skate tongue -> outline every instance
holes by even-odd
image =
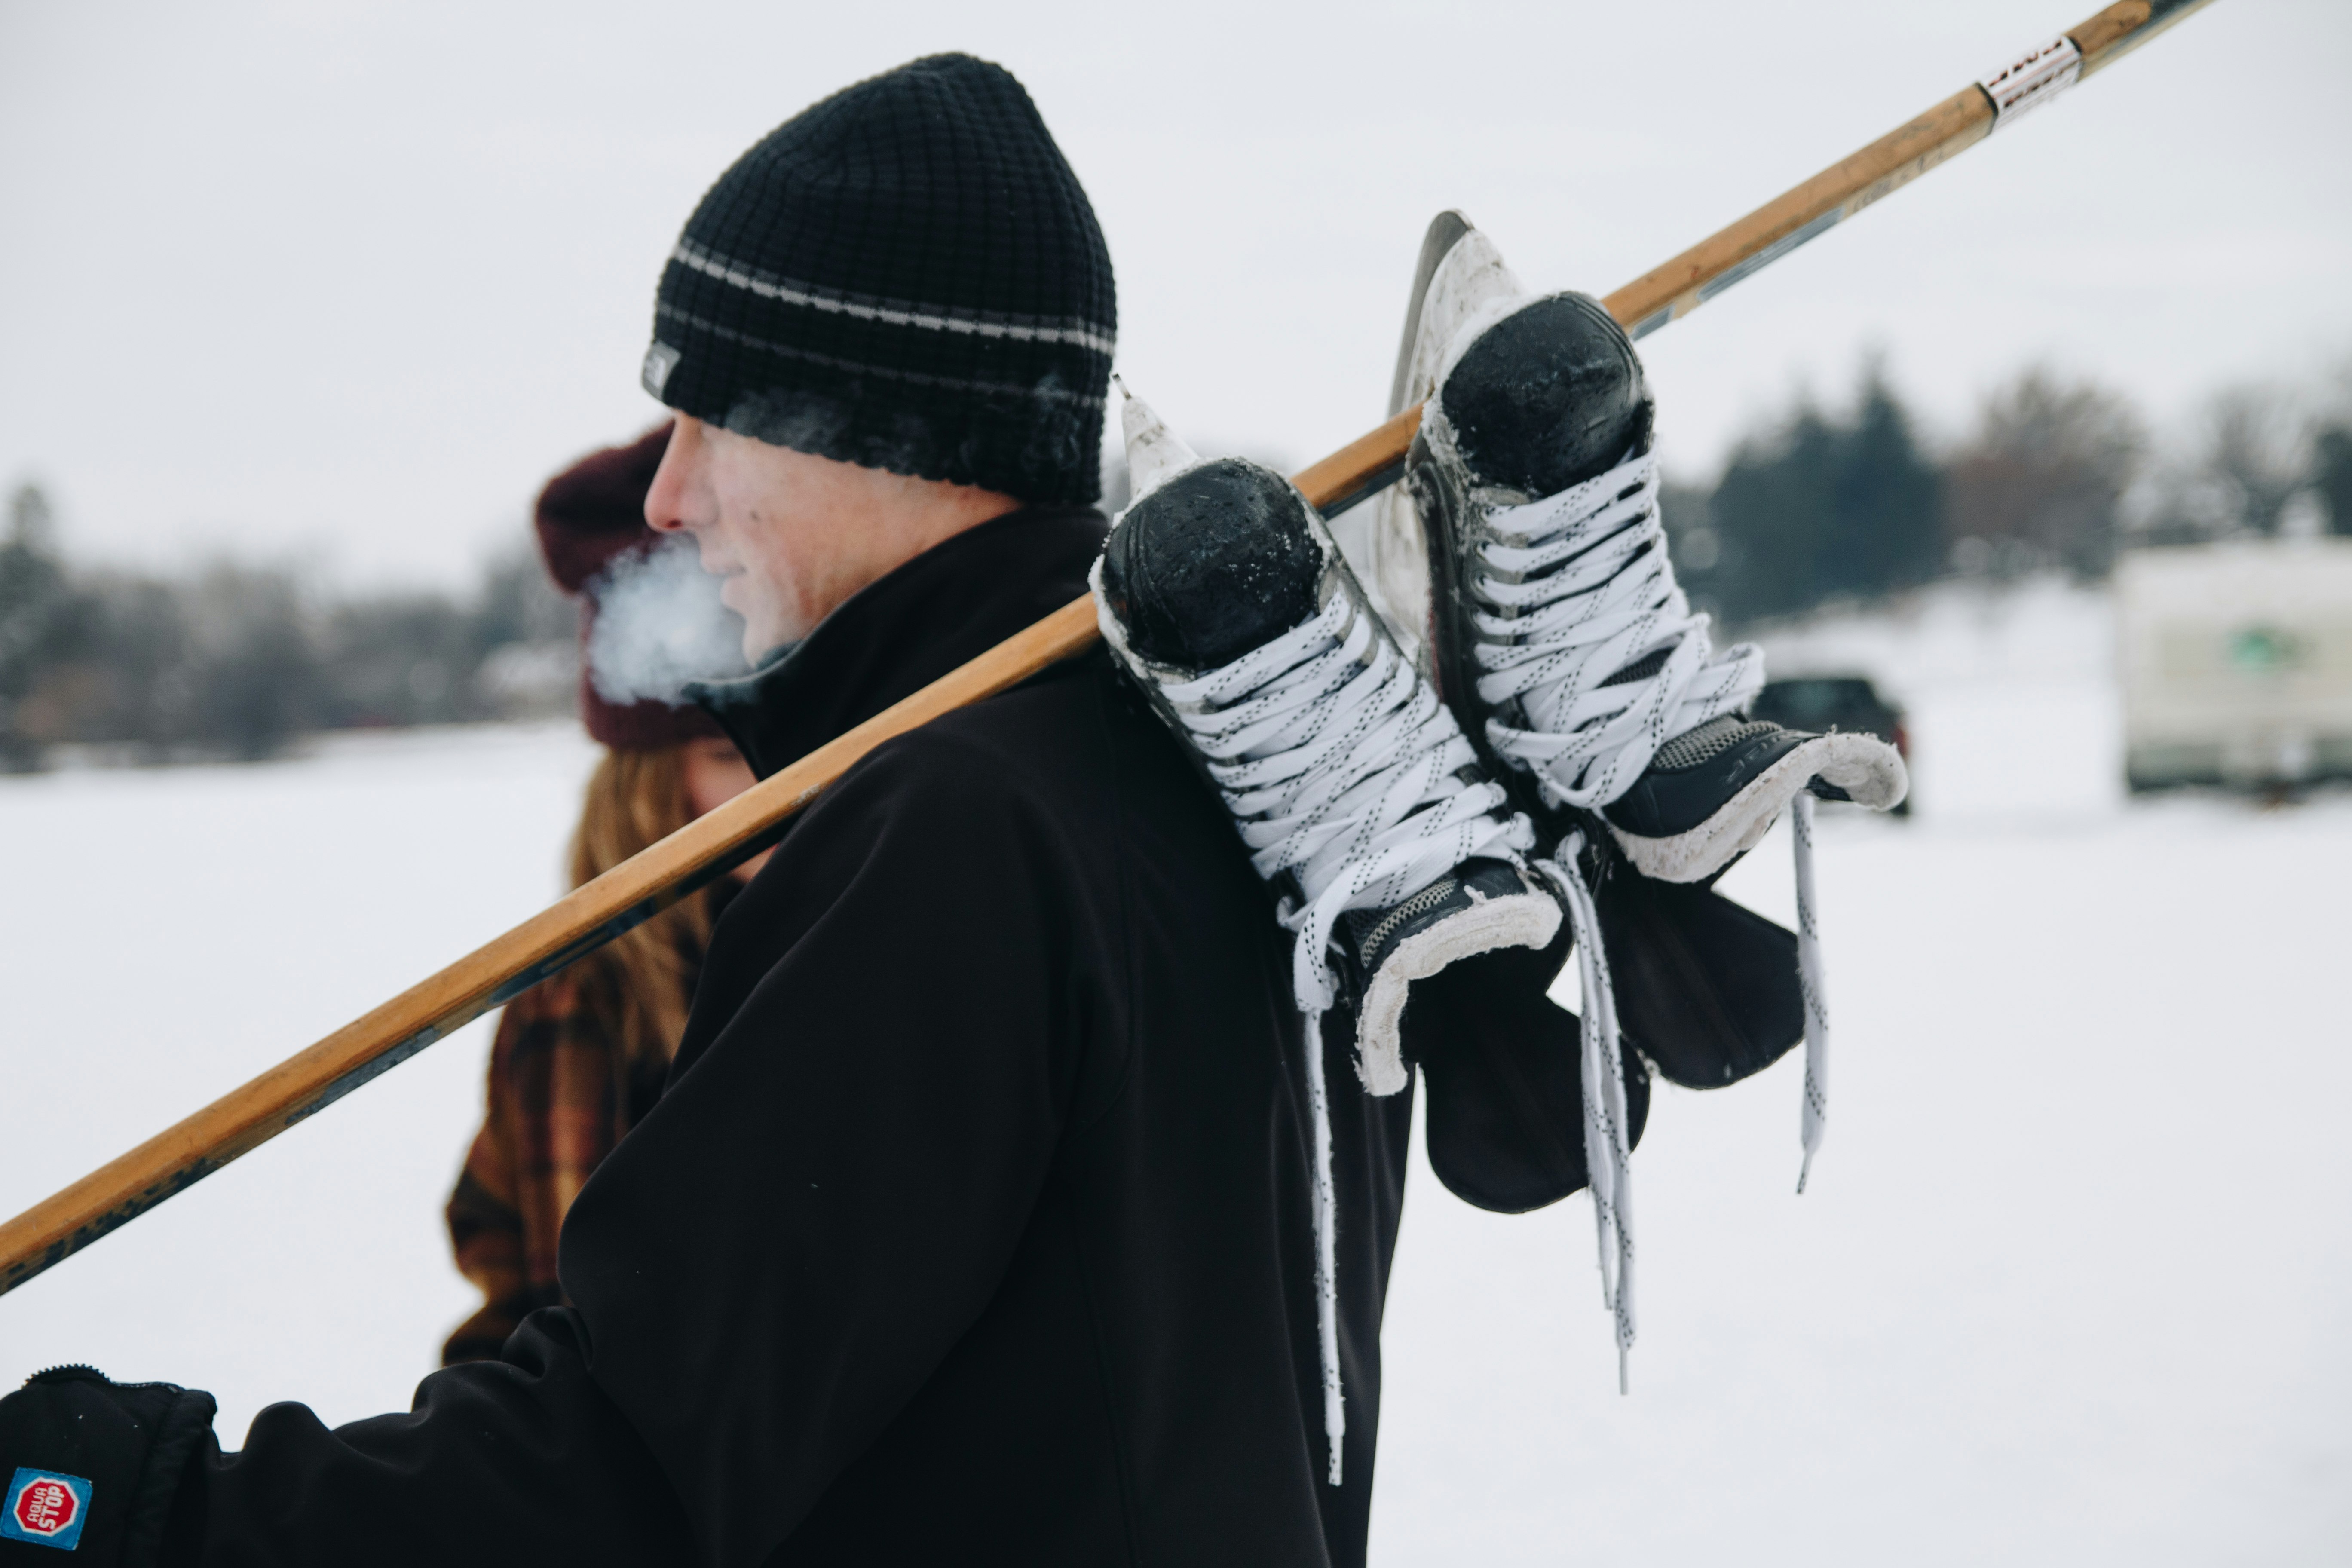
[[[1181,472],[1200,463],[1200,457],[1168,427],[1148,403],[1131,394],[1120,377],[1113,376],[1122,399],[1121,418],[1129,471],[1132,505]]]

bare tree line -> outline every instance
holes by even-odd
[[[2158,441],[2129,397],[2090,381],[2030,368],[1984,396],[1963,439],[1939,453],[1877,366],[1865,364],[1843,408],[1801,398],[1739,444],[1713,485],[1669,484],[1665,513],[1679,571],[1694,599],[1735,623],[1803,611],[1833,598],[1866,600],[1948,574],[2008,578],[2053,570],[2095,581],[2123,549],[2237,537],[2352,531],[2352,382],[2329,393],[2262,387],[2228,390],[2209,400],[2187,432]],[[130,762],[269,757],[303,734],[338,729],[477,721],[571,710],[575,616],[522,542],[486,565],[468,592],[332,592],[289,567],[224,558],[175,574],[78,565],[62,543],[48,498],[28,484],[12,495],[0,543],[0,769],[38,768],[65,747]],[[1106,502],[1122,499],[1125,476],[1112,465]]]
[[[176,574],[76,566],[61,548],[47,497],[28,484],[11,496],[0,554],[0,769],[36,769],[68,745],[113,760],[143,763],[272,756],[299,735],[327,730],[474,721],[571,710],[575,609],[552,588],[526,546],[489,562],[469,592],[331,593],[289,566],[222,558]]]
[[[2352,375],[2338,388],[2233,387],[2210,398],[2183,431],[2159,440],[2129,396],[2090,380],[2029,367],[1981,398],[1967,435],[1946,452],[1931,451],[1915,417],[1875,365],[1865,364],[1848,407],[1832,411],[1806,397],[1738,445],[1713,486],[1669,485],[1665,508],[1679,571],[1691,594],[1734,623],[1801,612],[1835,597],[1865,600],[1946,575],[2011,578],[2052,570],[2099,580],[2121,550],[2287,533],[2352,532]]]

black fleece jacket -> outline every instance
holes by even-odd
[[[179,1492],[162,1560],[202,1563],[1361,1564],[1365,1554],[1380,1387],[1379,1326],[1402,1196],[1412,1092],[1374,1100],[1352,1071],[1350,1017],[1334,1013],[1324,1049],[1335,1139],[1346,1484],[1328,1486],[1318,1367],[1307,1079],[1284,932],[1226,816],[1148,710],[1099,656],[1084,658],[879,747],[810,807],[720,921],[666,1094],[590,1179],[565,1224],[561,1277],[576,1307],[533,1313],[498,1360],[427,1377],[411,1411],[329,1429],[297,1404],[263,1411],[240,1453],[198,1453]],[[740,686],[724,715],[762,773],[828,740],[1079,594],[1104,526],[1091,511],[1031,510],[967,531],[858,594],[780,664]],[[1529,1207],[1580,1184],[1573,1021],[1540,998],[1558,951],[1442,976],[1460,998],[1444,1027],[1417,998],[1406,1027],[1426,1071],[1454,1053],[1452,1168],[1496,1207]]]

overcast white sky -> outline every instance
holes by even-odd
[[[1531,283],[1607,291],[2096,7],[2094,0],[1642,0],[1366,5],[729,4],[33,3],[0,3],[0,485],[37,478],[58,503],[69,547],[87,556],[170,562],[214,546],[305,556],[340,577],[456,581],[519,525],[539,481],[578,452],[641,429],[656,412],[635,384],[660,260],[709,181],[766,129],[836,87],[921,53],[961,47],[1003,62],[1025,81],[1094,198],[1119,274],[1121,368],[1175,423],[1210,442],[1307,461],[1360,433],[1381,415],[1411,262],[1433,211],[1464,206]],[[1842,395],[1869,345],[1940,430],[1958,430],[1983,388],[2031,359],[2110,379],[2165,417],[2231,380],[2313,379],[2352,358],[2352,5],[2343,0],[2221,0],[2143,51],[1647,342],[1670,463],[1698,476],[1800,383]]]

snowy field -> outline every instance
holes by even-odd
[[[1948,589],[1896,614],[1822,622],[1773,639],[1777,672],[1864,670],[1910,708],[1919,814],[1906,824],[1824,814],[1820,878],[1837,1038],[1831,1131],[1808,1196],[1796,1198],[1796,1062],[1727,1092],[1662,1091],[1635,1172],[1643,1263],[1632,1397],[1619,1398],[1583,1200],[1519,1219],[1481,1215],[1415,1173],[1391,1302],[1373,1555],[1376,1564],[2294,1564],[2352,1560],[2352,1034],[2342,998],[2352,798],[2270,808],[2219,798],[2125,800],[2102,601],[2049,585],[1999,599]],[[589,748],[562,728],[343,739],[281,764],[0,779],[0,1210],[15,1211],[531,910],[551,892]],[[438,1210],[478,1112],[487,1035],[478,1025],[0,1302],[0,1377],[68,1358],[213,1389],[231,1443],[262,1403],[297,1396],[333,1421],[400,1407],[470,1298],[446,1261]],[[1729,879],[1738,897],[1788,919],[1787,847],[1778,833]]]

